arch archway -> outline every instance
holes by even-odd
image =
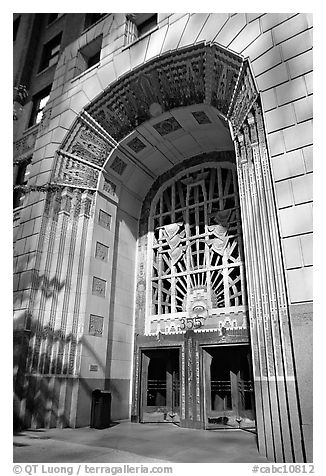
[[[192,114],[197,129],[212,117],[212,128],[221,135],[230,127],[235,150],[239,188],[248,292],[248,306],[256,404],[256,414],[260,451],[272,459],[279,461],[302,461],[303,453],[288,311],[270,170],[261,106],[248,61],[216,44],[203,44],[169,53],[151,61],[123,77],[102,94],[80,114],[58,151],[52,181],[63,188],[62,192],[49,193],[47,210],[42,225],[44,233],[39,243],[40,251],[51,246],[45,241],[46,231],[59,233],[58,253],[62,253],[67,243],[67,223],[71,219],[70,246],[78,246],[78,255],[91,264],[91,247],[101,243],[96,234],[95,223],[111,229],[114,235],[110,245],[112,257],[110,281],[118,267],[116,246],[119,236],[115,230],[117,213],[123,209],[127,188],[135,200],[132,235],[136,244],[135,215],[139,217],[142,201],[152,186],[157,187],[161,175],[194,154],[189,150],[187,156],[166,150],[162,153],[162,146],[173,142],[178,134],[189,138],[192,129],[187,128],[187,113]],[[97,334],[111,333],[114,317],[106,322],[94,313],[90,319],[85,295],[81,292],[84,278],[80,270],[74,288],[85,301],[77,301],[70,322],[63,320],[63,330],[69,327],[72,336],[68,351],[62,351],[72,375],[79,375],[83,352],[92,353],[94,349],[85,338],[85,327]],[[188,379],[198,371],[198,357],[192,345],[193,336],[188,333],[184,352],[192,366],[188,370]],[[232,149],[227,133],[223,141],[215,140],[209,150],[208,141],[199,151],[204,155],[212,151],[226,152]],[[48,344],[39,344],[37,327],[31,342],[30,367],[42,354],[40,346],[47,348]],[[108,284],[99,278],[92,277],[92,294],[105,295]],[[134,356],[135,382],[139,381],[141,350],[136,341]],[[108,341],[107,360],[100,359],[104,376],[109,375],[104,363],[115,361],[113,344]],[[197,426],[196,413],[188,408],[185,412],[186,426]],[[150,164],[145,159],[146,149],[158,152],[158,160]],[[194,401],[197,397],[198,379],[195,387],[186,387],[185,394]],[[138,389],[135,383],[133,417],[137,419]],[[117,297],[111,287],[110,313]],[[166,162],[163,168],[154,167],[162,156]],[[72,276],[74,264],[72,260],[66,271]],[[36,364],[44,369],[47,363]],[[146,209],[140,217],[146,219]],[[168,142],[170,134],[175,138]]]

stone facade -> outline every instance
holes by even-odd
[[[15,149],[15,161],[33,155],[28,185],[37,187],[26,194],[22,207],[15,211],[14,288],[15,370],[15,408],[17,420],[24,426],[81,426],[89,424],[91,391],[98,388],[112,391],[112,418],[138,418],[139,376],[144,348],[155,347],[155,337],[146,335],[145,324],[148,302],[146,283],[148,272],[141,253],[146,253],[147,225],[152,198],[167,179],[183,168],[218,153],[221,160],[233,160],[237,171],[244,248],[250,336],[254,379],[259,450],[275,461],[312,461],[311,361],[313,352],[307,338],[311,333],[312,313],[312,16],[304,13],[238,14],[159,14],[156,28],[130,42],[130,18],[123,14],[107,14],[65,46],[55,68],[50,97],[39,128],[27,129],[26,113],[19,120]],[[195,381],[180,392],[185,426],[200,426],[202,412],[199,367],[202,346],[218,342],[186,333],[180,348],[185,381]],[[79,51],[102,34],[100,62],[75,76]],[[177,337],[158,334],[159,346],[176,346]],[[73,13],[66,17],[77,22]],[[51,184],[45,192],[39,188]]]

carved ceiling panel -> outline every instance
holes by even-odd
[[[96,102],[89,106],[86,110],[115,140],[119,141],[141,124],[158,114],[180,107],[203,103],[212,104],[226,115],[230,106],[236,83],[242,64],[242,58],[228,51],[217,45],[200,45],[168,53],[127,75],[115,85],[109,88]]]

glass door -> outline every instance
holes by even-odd
[[[206,428],[255,428],[254,413],[254,400],[253,385],[250,368],[250,350],[248,346],[239,345],[237,346],[224,346],[206,347],[203,351],[205,390],[206,424]]]
[[[141,422],[180,422],[179,411],[180,402],[179,363],[179,349],[155,349],[142,352],[142,377]]]

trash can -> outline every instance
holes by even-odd
[[[111,414],[111,392],[97,389],[92,392],[91,418],[90,425],[91,428],[100,429],[108,428],[110,426]]]

